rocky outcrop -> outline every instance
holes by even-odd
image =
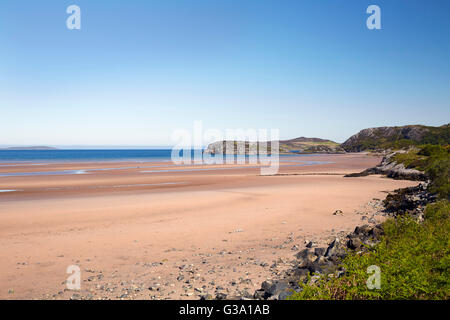
[[[380,174],[385,175],[390,178],[401,180],[427,181],[427,176],[421,171],[414,169],[405,168],[404,164],[397,162],[393,160],[395,155],[399,152],[404,152],[399,150],[398,152],[394,152],[384,156],[381,162],[378,166],[364,170],[363,172],[350,174],[345,175],[345,177],[357,177],[366,176],[372,174]]]
[[[397,190],[393,193],[388,195],[383,202],[386,212],[394,216],[403,215],[407,214],[415,218],[419,222],[423,221],[424,216],[424,212],[425,206],[429,203],[436,201],[436,195],[431,194],[427,190],[428,183],[422,183],[417,186]]]
[[[370,128],[362,130],[345,141],[340,146],[348,152],[359,152],[367,150],[385,150],[391,147],[399,148],[406,145],[431,143],[438,144],[448,144],[450,136],[449,133],[450,130],[449,123],[440,127],[435,127],[419,125],[413,125],[394,127],[382,127]]]

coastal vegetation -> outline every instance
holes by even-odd
[[[396,127],[386,127],[370,128],[362,130],[345,141],[341,146],[345,151],[350,152],[372,151],[385,150],[389,149],[396,150],[413,146],[419,146],[427,144],[436,145],[450,145],[450,124],[446,124],[442,126],[437,127],[418,125],[412,125]]]
[[[394,160],[398,163],[403,163],[406,168],[413,168],[424,172],[430,180],[429,192],[437,194],[442,198],[448,198],[450,189],[449,176],[450,178],[450,146],[444,146],[427,144],[421,147],[412,149],[404,153],[398,153],[394,156]]]
[[[412,217],[404,216],[387,220],[383,225],[385,235],[381,239],[380,243],[364,252],[351,252],[343,260],[341,266],[346,272],[344,276],[332,278],[323,276],[313,285],[309,281],[305,284],[301,283],[301,291],[292,295],[289,299],[296,300],[313,299],[450,299],[450,273],[449,242],[448,235],[450,231],[450,203],[446,200],[442,200],[436,203],[428,205],[425,211],[425,221],[421,223],[416,222]],[[368,268],[374,265],[380,268],[381,282],[380,289],[369,289],[366,282],[370,276],[367,272]]]
[[[422,222],[412,215],[408,214],[409,210],[398,210],[387,220],[382,225],[384,234],[379,237],[379,242],[373,246],[365,246],[364,250],[356,251],[348,251],[340,264],[340,270],[346,270],[338,276],[334,275],[320,275],[317,281],[311,281],[311,275],[306,282],[300,284],[300,289],[288,298],[292,300],[315,299],[450,299],[450,209],[449,194],[450,148],[439,144],[443,139],[428,135],[437,144],[427,144],[403,153],[397,153],[394,157],[394,161],[401,163],[407,168],[424,171],[429,180],[427,192],[433,195],[438,200],[426,205]],[[368,272],[370,266],[379,266],[381,283],[379,289],[369,288],[366,282],[370,276]],[[400,196],[403,190],[398,190]]]

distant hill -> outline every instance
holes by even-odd
[[[371,150],[383,150],[391,148],[396,149],[407,147],[412,145],[427,144],[450,145],[450,125],[447,124],[442,126],[437,127],[418,125],[412,125],[393,127],[381,127],[364,129],[352,136],[340,146],[347,152],[357,152]]]
[[[57,148],[45,146],[30,146],[28,147],[16,147],[0,148],[0,150],[58,150]]]
[[[295,139],[285,140],[279,140],[279,150],[282,154],[305,153],[344,153],[345,151],[340,147],[338,143],[332,141],[318,138],[312,138],[300,137]],[[261,143],[257,143],[255,142],[251,143],[247,141],[220,141],[209,144],[204,153],[217,154],[258,154],[261,147]],[[270,140],[267,144],[267,150],[269,151],[271,144]]]
[[[299,137],[294,139],[288,140],[279,141],[280,147],[280,152],[285,153],[341,153],[345,152],[340,146],[339,144],[333,141],[324,139],[316,138]]]

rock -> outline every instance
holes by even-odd
[[[353,237],[349,239],[347,243],[347,246],[349,249],[356,250],[360,249],[362,245],[361,239],[357,237]]]
[[[317,257],[310,249],[304,249],[295,255],[296,258],[300,260],[298,264],[299,267],[306,267],[309,262],[313,262]]]
[[[216,299],[219,300],[225,300],[227,297],[227,295],[223,293],[217,293],[216,295]]]
[[[378,239],[380,237],[384,234],[384,231],[382,226],[380,225],[376,225],[376,226],[371,229],[373,230],[370,230],[369,235],[373,237]]]
[[[253,298],[253,294],[252,296],[248,291],[244,289],[241,293],[242,297],[246,299],[251,299]]]
[[[286,280],[272,281],[267,280],[262,283],[261,288],[264,292],[264,298],[266,299],[270,297],[276,296],[282,292],[288,289],[290,283]]]
[[[273,284],[273,282],[269,280],[267,280],[263,282],[261,286],[261,289],[265,291],[266,292],[268,292]]]
[[[327,249],[326,254],[325,252],[325,257],[330,257],[335,256],[339,258],[342,258],[346,256],[346,253],[339,239],[340,238],[335,238],[335,240],[331,243]]]
[[[278,300],[286,300],[291,294],[292,296],[292,292],[290,291],[284,291],[280,293],[278,297]]]
[[[295,278],[302,279],[306,278],[309,274],[309,270],[305,267],[299,267],[294,270],[293,275]]]
[[[317,243],[311,241],[305,246],[308,248],[312,248],[313,246],[317,246]]]
[[[327,249],[323,247],[319,247],[321,248],[315,248],[314,253],[317,256],[321,256],[325,255]]]
[[[329,274],[334,272],[336,268],[336,264],[332,261],[326,260],[326,258],[324,257],[319,257],[318,260],[312,263],[307,267],[311,274],[320,273],[325,274]]]
[[[254,299],[261,300],[265,299],[265,291],[263,290],[256,290],[253,296]]]
[[[309,248],[308,249],[304,249],[294,255],[297,259],[304,259],[308,256],[312,254],[313,254]]]
[[[362,226],[357,226],[354,231],[354,234],[358,235],[362,235],[367,236],[372,228],[368,225],[364,225]]]
[[[375,167],[367,169],[360,173],[346,175],[343,177],[352,177],[365,176],[371,174],[381,174],[385,175],[390,178],[402,180],[427,181],[426,174],[418,170],[414,169],[405,168],[404,164],[400,163],[400,164],[393,160],[395,155],[398,153],[402,153],[402,151],[396,151],[385,156],[379,165]]]
[[[343,216],[343,211],[341,210],[337,210],[333,212],[333,215],[339,215]]]
[[[213,296],[210,294],[205,294],[201,296],[200,299],[201,300],[213,300]]]

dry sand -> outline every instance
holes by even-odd
[[[332,163],[306,166],[293,166],[296,162],[283,162],[278,176],[261,176],[259,169],[237,165],[233,169],[221,170],[179,171],[180,169],[217,168],[234,166],[191,166],[177,167],[167,163],[143,163],[123,162],[46,164],[37,166],[25,165],[0,167],[0,173],[33,172],[115,168],[111,170],[89,171],[85,174],[71,175],[0,176],[0,190],[20,190],[0,193],[0,299],[64,299],[75,298],[92,299],[198,299],[200,294],[221,292],[231,295],[251,294],[260,287],[261,282],[278,274],[289,266],[294,254],[309,241],[313,240],[324,246],[340,232],[349,232],[357,225],[363,224],[361,212],[372,212],[390,190],[417,184],[409,181],[397,181],[378,176],[344,178],[342,174],[361,171],[378,163],[379,158],[362,154],[289,157],[289,161],[324,161]],[[66,289],[67,270],[68,265],[78,265],[81,269],[81,290],[75,291]],[[344,212],[343,216],[332,215],[337,208]]]

